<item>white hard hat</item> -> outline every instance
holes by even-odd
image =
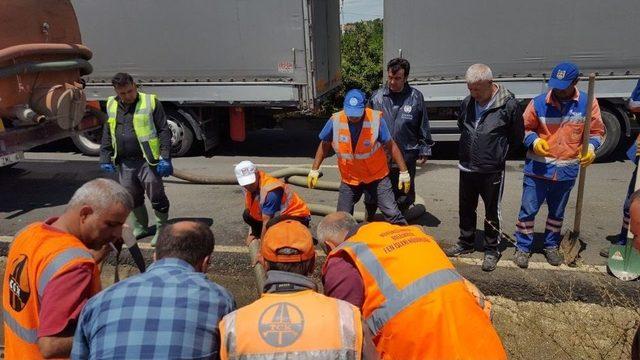
[[[239,185],[243,186],[251,184],[256,182],[256,166],[250,161],[246,160],[241,162],[235,166],[235,174],[237,178]]]

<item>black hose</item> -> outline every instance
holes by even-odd
[[[13,76],[16,75],[28,73],[44,72],[53,71],[62,71],[74,69],[80,69],[80,76],[90,74],[93,70],[92,65],[87,61],[83,59],[72,59],[72,60],[37,62],[25,62],[2,68],[0,68],[0,78]]]
[[[131,255],[140,273],[144,273],[146,270],[146,266],[144,258],[139,247],[137,243],[128,248]]]

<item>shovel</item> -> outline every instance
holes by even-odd
[[[585,182],[586,178],[586,167],[580,167],[579,172],[578,189],[574,222],[573,230],[565,233],[560,243],[560,247],[564,255],[565,264],[571,266],[575,266],[575,262],[582,247],[583,241],[579,239],[580,231],[581,217]],[[590,73],[588,83],[588,98],[583,133],[583,137],[581,155],[583,157],[587,154],[589,142],[591,117],[594,99],[595,73]]]
[[[609,252],[609,256],[607,266],[610,272],[617,278],[624,281],[629,281],[637,279],[640,275],[640,252],[632,246],[633,240],[633,235],[629,226],[627,233],[627,238],[626,245],[611,245]],[[638,190],[640,186],[639,172],[637,167],[636,172],[636,180],[634,186],[634,190]]]

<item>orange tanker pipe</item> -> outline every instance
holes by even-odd
[[[27,44],[17,45],[2,49],[0,49],[0,63],[6,60],[35,55],[60,55],[64,54],[77,55],[86,60],[92,59],[92,52],[86,46],[78,44],[65,44],[59,43],[55,44],[49,43],[33,43]]]

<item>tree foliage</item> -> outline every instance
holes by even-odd
[[[350,89],[357,88],[362,90],[370,97],[371,92],[379,87],[382,81],[383,71],[383,19],[370,20],[347,24],[341,39],[341,63],[342,85],[323,105],[325,114],[329,114],[342,108],[342,102],[345,92]]]
[[[378,87],[381,82],[383,73],[383,23],[382,19],[375,19],[375,20],[359,22],[352,24],[348,24],[346,30],[343,34],[341,41],[341,63],[344,89],[359,88],[369,94]]]

